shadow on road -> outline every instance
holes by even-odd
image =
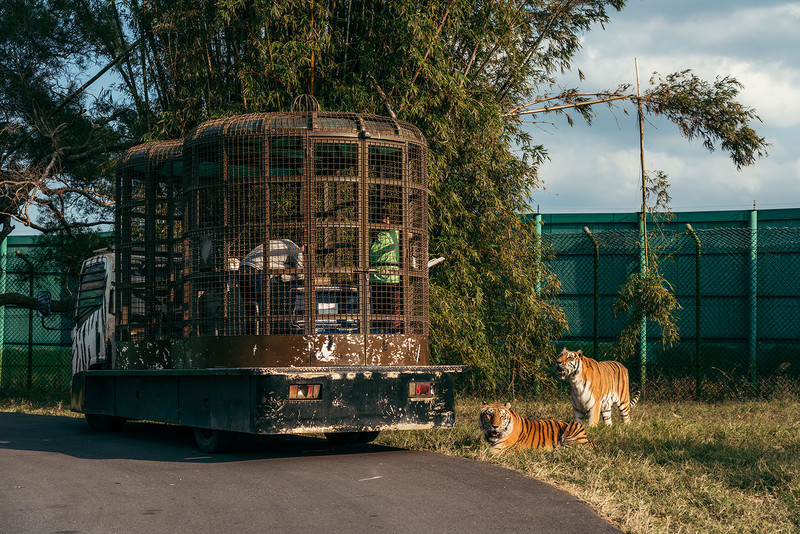
[[[209,463],[238,462],[259,459],[274,459],[359,454],[391,451],[399,449],[370,444],[360,445],[332,446],[324,438],[301,435],[255,435],[241,434],[232,453],[211,455],[196,448],[191,428],[147,422],[128,421],[119,432],[105,433],[92,430],[82,418],[0,412],[0,450],[43,451],[63,454],[84,459],[127,459],[143,461]]]

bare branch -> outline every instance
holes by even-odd
[[[614,96],[588,101],[577,102],[551,106],[518,112],[509,112],[503,115],[505,116],[520,116],[566,109],[570,109],[588,106],[625,99],[634,100],[638,98],[637,95],[622,95]]]

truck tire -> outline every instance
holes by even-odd
[[[235,432],[212,429],[194,428],[194,435],[197,446],[202,451],[208,453],[222,453],[231,451],[235,444],[237,434]]]
[[[375,440],[379,434],[379,431],[364,431],[360,432],[328,432],[323,434],[330,444],[335,445],[343,445],[352,444],[369,443]]]
[[[126,418],[108,415],[92,414],[85,414],[85,418],[88,424],[93,430],[105,432],[115,432],[120,430],[126,421]]]

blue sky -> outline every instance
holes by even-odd
[[[635,83],[634,57],[638,59],[643,90],[654,71],[665,74],[688,68],[701,77],[712,82],[717,76],[732,76],[744,85],[738,100],[755,109],[762,121],[751,126],[771,144],[767,157],[738,172],[726,153],[718,150],[710,154],[697,140],[689,142],[667,120],[651,119],[645,124],[645,165],[648,170],[661,170],[669,176],[673,211],[750,209],[754,201],[759,209],[800,207],[800,53],[800,2],[757,0],[630,0],[624,11],[614,14],[604,30],[598,27],[583,38],[583,49],[574,64],[587,78],[580,83],[574,73],[565,73],[562,85],[589,91],[614,88],[621,82]],[[526,120],[536,142],[546,146],[551,159],[539,169],[545,188],[534,191],[533,202],[542,213],[637,212],[641,204],[637,115],[602,107],[595,108],[596,118],[592,127],[576,120],[576,126],[570,127],[563,118],[535,116],[539,122]]]

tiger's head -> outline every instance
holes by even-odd
[[[479,417],[480,427],[486,441],[494,447],[498,447],[510,436],[513,431],[513,413],[510,409],[511,404],[489,403],[484,402]]]
[[[555,363],[556,371],[559,379],[565,380],[577,374],[580,374],[582,367],[583,352],[581,350],[575,351],[571,351],[566,348],[563,348]]]

